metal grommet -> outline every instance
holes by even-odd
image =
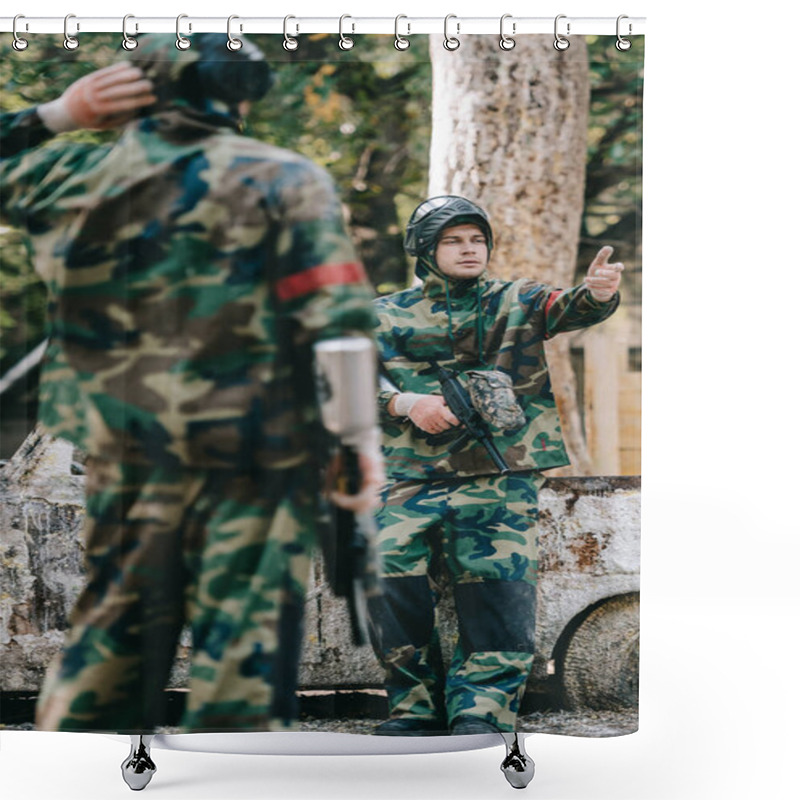
[[[134,38],[128,35],[127,30],[127,23],[129,19],[135,19],[134,15],[128,14],[124,16],[122,24],[122,38],[121,47],[127,51],[133,51],[138,45],[138,41]],[[138,22],[135,26],[136,31],[138,31]]]
[[[456,37],[450,37],[448,34],[448,24],[450,19],[457,19],[456,14],[449,14],[445,17],[444,24],[444,36],[443,47],[451,52],[457,50],[460,46],[460,40]],[[456,33],[460,33],[460,24],[456,22]]]
[[[182,35],[180,29],[181,20],[189,17],[187,14],[180,14],[176,19],[176,40],[175,45],[177,49],[183,51],[188,50],[191,45],[191,41]],[[189,31],[191,34],[191,22],[189,25]]]
[[[26,49],[29,43],[26,39],[20,37],[17,32],[17,24],[19,19],[25,19],[25,15],[14,15],[12,27],[13,39],[12,45],[15,50],[20,52]],[[28,28],[28,26],[26,22],[26,32]]]
[[[73,51],[79,47],[79,43],[78,38],[70,35],[68,29],[69,20],[77,17],[75,14],[69,14],[65,16],[64,23],[64,38],[63,47],[69,51]],[[80,26],[76,22],[76,32],[80,31]]]
[[[512,50],[516,44],[515,40],[504,32],[504,24],[506,19],[512,18],[512,14],[505,14],[501,17],[500,24],[500,37],[499,44],[500,48],[506,51]],[[512,34],[516,33],[516,24],[512,22]]]
[[[553,44],[555,49],[559,51],[564,51],[571,45],[568,39],[560,34],[558,28],[560,20],[568,18],[564,14],[556,15],[554,26],[555,39]],[[567,37],[570,33],[570,24],[568,21],[567,26]]]
[[[398,15],[395,19],[395,38],[394,47],[399,51],[404,51],[410,47],[410,40],[399,35],[399,21],[402,19],[408,19],[407,15]],[[407,35],[410,35],[410,23],[407,23]]]
[[[230,51],[235,52],[242,48],[243,44],[242,40],[233,37],[231,31],[231,25],[232,21],[240,18],[235,15],[228,16],[227,27],[227,37],[228,35],[227,47]],[[240,32],[242,31],[242,27],[240,24]]]
[[[339,24],[339,41],[338,45],[341,50],[349,50],[353,48],[354,44],[354,39],[343,35],[343,24],[345,19],[353,19],[350,15],[345,14],[340,17]],[[355,33],[355,27],[353,23],[352,28],[352,32]]]
[[[616,31],[617,39],[615,46],[620,51],[627,51],[632,45],[630,40],[622,37],[621,32],[621,20],[630,18],[625,15],[620,15],[617,19]],[[632,31],[632,27],[631,23],[628,23],[628,35],[631,35]]]
[[[288,51],[293,51],[297,49],[298,45],[298,40],[288,35],[287,25],[288,27],[288,21],[296,19],[294,16],[289,15],[284,18],[284,24],[283,31],[284,35],[283,48]],[[297,26],[296,33],[299,33],[299,26]]]

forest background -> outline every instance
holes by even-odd
[[[414,267],[401,248],[404,225],[414,207],[428,195],[432,115],[432,64],[423,46],[398,53],[387,36],[360,36],[357,47],[343,52],[337,46],[337,36],[311,34],[294,54],[280,48],[280,37],[252,37],[275,66],[276,82],[266,101],[256,104],[247,120],[245,134],[300,152],[330,171],[339,189],[353,238],[378,295],[407,287]],[[572,282],[579,283],[596,250],[605,243],[615,247],[614,259],[626,263],[622,290],[623,302],[639,316],[641,305],[641,154],[643,37],[634,37],[632,50],[623,59],[614,48],[615,37],[586,36],[590,98],[586,141],[584,199]],[[24,53],[9,52],[0,62],[0,111],[14,111],[54,98],[58,90],[92,69],[107,64],[110,52],[119,59],[118,36],[111,34],[82,35],[79,51],[65,52],[58,37],[36,37]],[[26,237],[18,230],[0,227],[0,380],[45,338],[46,291],[31,266]],[[34,368],[0,395],[0,458],[9,458],[23,430],[31,428],[36,416],[37,372]],[[116,132],[78,132],[68,136],[100,144],[115,139]],[[490,75],[485,84],[486,106],[494,104]]]

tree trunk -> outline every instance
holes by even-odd
[[[491,274],[504,279],[531,278],[563,289],[573,285],[584,195],[589,89],[588,59],[585,42],[576,36],[567,51],[557,52],[549,35],[518,37],[513,51],[501,51],[495,35],[462,36],[460,49],[452,53],[444,49],[440,37],[431,37],[430,45],[433,70],[432,128],[429,195],[459,194],[476,202],[490,213],[496,245],[490,263]],[[592,465],[581,426],[574,373],[569,360],[569,335],[557,336],[547,344],[548,361],[572,467],[560,474],[592,474]]]

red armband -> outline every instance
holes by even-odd
[[[555,290],[549,294],[547,300],[545,304],[545,331],[547,331],[547,316],[553,304],[560,295],[563,294],[563,290]],[[545,339],[550,338],[549,334],[545,332]]]
[[[367,276],[362,264],[357,262],[335,264],[321,264],[278,280],[275,285],[275,289],[278,299],[284,302],[308,295],[326,286],[360,283],[367,281]]]

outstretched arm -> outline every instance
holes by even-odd
[[[584,282],[573,288],[566,290],[553,290],[547,296],[543,304],[545,316],[546,338],[550,338],[556,334],[588,327],[604,320],[614,312],[619,303],[618,291],[623,265],[619,263],[608,264],[608,259],[613,251],[613,247],[605,246],[599,251],[589,267]]]

